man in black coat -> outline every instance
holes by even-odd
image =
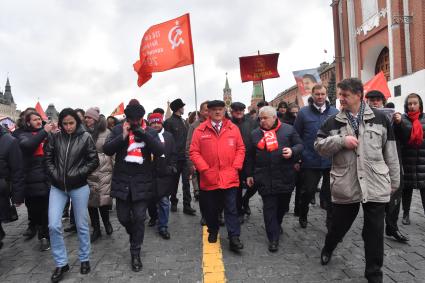
[[[156,131],[147,127],[143,118],[145,113],[144,107],[135,99],[132,99],[125,109],[126,121],[122,124],[115,126],[105,142],[103,147],[104,153],[111,156],[115,154],[115,164],[113,172],[111,188],[111,196],[116,198],[117,214],[119,222],[123,225],[129,235],[132,270],[138,273],[142,268],[142,263],[140,257],[140,251],[144,236],[144,224],[146,212],[149,202],[153,198],[155,191],[155,170],[152,156],[159,157],[164,154],[164,147],[159,140]]]
[[[295,184],[295,173],[294,164],[298,161],[297,157],[303,149],[302,141],[293,126],[280,122],[277,117],[276,110],[270,106],[265,106],[259,111],[260,124],[260,128],[255,129],[251,135],[250,149],[248,155],[247,176],[247,186],[256,186],[263,201],[263,210],[265,226],[269,243],[269,251],[274,252],[278,251],[279,240],[280,236],[283,232],[281,225],[284,215],[289,209],[289,204]]]
[[[156,171],[156,194],[149,206],[149,214],[151,218],[149,222],[149,226],[154,226],[158,220],[158,231],[160,236],[164,239],[170,239],[170,234],[168,231],[168,224],[170,205],[169,197],[172,191],[172,186],[174,181],[174,177],[177,171],[176,167],[177,161],[177,155],[175,147],[175,142],[173,136],[163,128],[163,119],[161,113],[153,113],[148,117],[149,125],[158,132],[158,137],[164,146],[164,155],[154,158],[154,162]]]
[[[5,236],[5,233],[1,225],[1,222],[10,220],[11,216],[10,205],[10,197],[12,198],[12,202],[17,206],[24,202],[24,180],[22,156],[18,141],[8,133],[10,132],[2,126],[0,126],[0,249],[3,245],[2,240]]]
[[[243,103],[239,102],[235,102],[231,104],[231,121],[239,128],[245,147],[245,148],[249,148],[251,133],[256,127],[256,121],[244,115],[244,112],[246,107]],[[244,164],[244,168],[240,171],[239,170],[240,187],[238,191],[237,202],[237,206],[241,224],[243,221],[243,214],[251,215],[251,211],[249,205],[249,201],[252,196],[254,196],[257,191],[255,187],[256,186],[248,188],[246,185],[246,175],[245,175],[247,160],[247,151],[246,151]],[[244,196],[243,194],[243,190],[245,187],[247,190]]]
[[[174,180],[173,189],[170,200],[171,200],[171,211],[176,213],[178,201],[177,194],[180,176],[181,175],[182,179],[183,201],[183,213],[190,215],[195,215],[196,211],[195,209],[191,208],[191,199],[189,177],[189,169],[186,156],[186,142],[188,130],[188,126],[186,122],[182,117],[184,113],[184,107],[185,105],[181,99],[176,99],[170,103],[170,107],[173,112],[172,116],[164,122],[164,129],[173,135],[176,144],[177,158],[177,173]]]

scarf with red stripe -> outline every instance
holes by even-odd
[[[134,134],[130,129],[129,134],[129,139],[127,151],[127,155],[124,160],[128,162],[143,164],[144,159],[143,157],[142,148],[146,147],[144,142],[140,142],[140,143],[136,142]],[[144,121],[144,119],[141,125],[142,129],[146,130],[146,125]]]
[[[266,149],[269,153],[278,149],[278,142],[276,133],[280,127],[281,123],[278,118],[276,127],[270,130],[266,131],[261,129],[263,133],[263,138],[258,142],[257,147],[258,148],[262,150]]]
[[[412,123],[412,127],[408,144],[416,148],[417,148],[421,147],[423,140],[423,130],[422,125],[419,119],[419,117],[421,113],[420,111],[415,111],[417,112],[408,112],[407,114]]]
[[[46,143],[47,139],[43,139],[43,140],[38,146],[33,155],[33,156],[37,157],[42,156],[44,156],[44,144]],[[32,132],[32,135],[36,135],[39,133],[37,132]]]

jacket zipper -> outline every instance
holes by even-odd
[[[64,183],[65,191],[67,191],[66,184],[66,178],[67,164],[67,160],[69,148],[71,139],[71,135],[69,135],[69,138],[67,147],[65,156],[64,173]]]

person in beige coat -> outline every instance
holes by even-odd
[[[369,282],[382,282],[383,278],[382,270],[384,251],[384,223],[386,203],[390,202],[390,196],[399,187],[400,179],[400,170],[394,133],[389,119],[380,111],[369,107],[363,100],[363,84],[359,79],[351,78],[342,81],[337,85],[343,110],[327,119],[318,132],[314,146],[316,151],[322,156],[331,158],[332,162],[330,174],[330,188],[333,204],[332,219],[321,255],[322,266],[328,264],[335,248],[349,230],[357,215],[361,204],[364,216],[364,223],[362,235],[364,241],[365,257],[366,261],[365,276]]]
[[[99,114],[99,108],[89,108],[85,113],[85,119],[84,119],[87,130],[92,136],[96,146],[100,163],[98,168],[88,177],[88,182],[90,189],[90,195],[88,205],[89,213],[93,230],[91,237],[91,242],[95,242],[101,235],[99,213],[100,213],[105,229],[107,235],[112,234],[113,228],[109,220],[109,208],[112,204],[112,199],[110,195],[113,164],[113,157],[103,153],[103,145],[110,132],[107,128],[107,123],[105,117]]]

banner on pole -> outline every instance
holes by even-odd
[[[182,16],[150,27],[145,33],[142,39],[140,49],[140,58],[133,66],[138,75],[138,86],[140,87],[145,83],[152,78],[152,73],[165,71],[171,69],[193,64],[194,60],[189,13]]]
[[[240,66],[240,70],[242,82],[253,81],[261,81],[267,79],[280,77],[277,69],[279,53],[271,53],[273,54],[268,54],[251,56],[239,57]]]
[[[387,99],[392,96],[391,95],[384,73],[381,71],[374,77],[370,80],[364,84],[364,94],[366,94],[370,91],[375,90],[377,90],[383,93],[385,98]]]
[[[122,101],[113,111],[110,116],[116,116],[123,115],[124,113],[124,104]]]
[[[45,112],[42,107],[40,103],[38,101],[35,107],[36,110],[39,115],[40,113],[40,115],[42,119],[42,120],[47,121],[48,119],[47,114],[46,116]]]

